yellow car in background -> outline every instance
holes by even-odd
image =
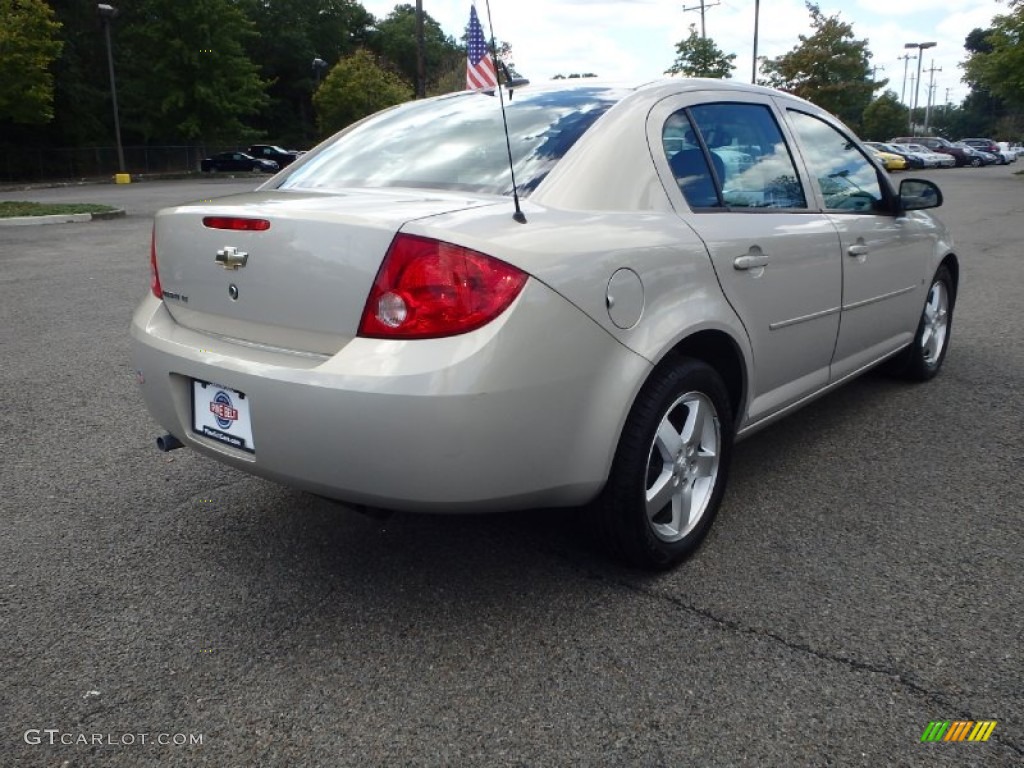
[[[876,157],[880,160],[884,167],[888,171],[905,170],[907,166],[906,158],[893,153],[882,151],[870,146],[865,147]]]

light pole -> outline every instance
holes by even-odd
[[[918,49],[918,60],[916,85],[914,91],[914,95],[913,106],[911,110],[911,133],[916,136],[916,132],[913,129],[913,115],[917,108],[921,76],[921,68],[924,50],[936,46],[937,42],[925,42],[923,43],[909,43],[905,44],[905,49],[915,48]]]
[[[312,68],[315,79],[315,86],[314,91],[318,89],[320,84],[322,72],[328,69],[328,65],[326,61],[316,56],[312,61]]]
[[[119,14],[117,8],[110,5],[101,3],[96,6],[103,23],[105,34],[111,94],[112,98],[116,145],[117,149],[119,173],[125,174],[125,163],[120,131],[118,106],[112,52],[110,26],[110,21]]]

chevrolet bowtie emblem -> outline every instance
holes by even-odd
[[[232,246],[227,246],[216,252],[215,261],[227,270],[235,270],[246,265],[248,253],[239,250]]]

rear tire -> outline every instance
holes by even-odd
[[[634,566],[664,571],[680,562],[700,544],[711,526],[724,494],[733,444],[733,416],[726,387],[716,371],[701,361],[683,357],[655,372],[636,398],[623,430],[606,487],[594,506],[594,521],[599,539],[612,556]]]

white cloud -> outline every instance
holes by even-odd
[[[675,58],[675,43],[687,36],[689,24],[700,24],[700,13],[682,11],[684,0],[636,0],[617,2],[585,0],[490,0],[497,37],[511,43],[517,68],[526,76],[542,81],[557,73],[592,72],[611,79],[644,80],[660,77]],[[967,94],[958,65],[964,58],[964,38],[975,27],[987,27],[993,16],[1006,11],[1006,6],[991,0],[859,0],[846,2],[823,0],[821,9],[827,14],[839,13],[843,20],[852,23],[855,37],[868,39],[874,65],[885,68],[877,76],[890,78],[889,88],[899,93],[903,83],[904,43],[936,40],[937,47],[926,51],[922,69],[927,70],[934,58],[937,100],[942,101],[947,87],[954,103]],[[735,79],[750,81],[752,56],[754,0],[722,0],[706,10],[706,31],[726,53],[737,53]],[[762,0],[760,14],[758,55],[772,57],[785,53],[798,43],[798,35],[809,33],[809,16],[802,0]],[[424,0],[424,9],[455,37],[460,37],[469,15],[470,0]],[[396,3],[385,0],[371,0],[363,5],[377,17],[387,16]],[[486,4],[481,0],[477,8],[487,29]],[[912,62],[909,72],[916,75],[916,64]]]

